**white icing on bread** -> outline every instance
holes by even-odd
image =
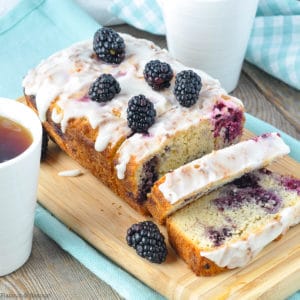
[[[172,58],[167,51],[158,47],[146,40],[138,39],[126,34],[121,34],[125,41],[126,47],[126,55],[124,61],[118,65],[107,64],[97,58],[94,52],[91,40],[86,41],[75,44],[54,54],[42,62],[25,77],[23,84],[26,95],[34,95],[40,119],[44,122],[50,105],[55,102],[55,107],[52,111],[51,117],[54,122],[60,124],[61,130],[64,134],[71,119],[86,118],[93,129],[97,130],[97,135],[94,146],[96,151],[104,151],[110,143],[112,146],[131,135],[131,131],[127,125],[127,105],[130,98],[139,94],[143,94],[153,103],[156,110],[156,118],[155,123],[149,130],[150,139],[143,139],[141,134],[135,134],[126,140],[118,152],[119,156],[116,168],[119,180],[124,178],[127,163],[134,153],[140,163],[156,149],[168,136],[195,124],[201,119],[213,119],[212,109],[219,98],[226,97],[226,101],[229,106],[243,110],[243,106],[240,100],[226,95],[225,91],[221,88],[219,82],[200,70],[193,70],[200,75],[202,82],[202,88],[197,103],[190,108],[182,107],[177,101],[173,93],[175,77],[172,79],[170,87],[161,91],[154,91],[146,82],[143,75],[145,64],[151,60],[158,59],[171,65],[175,75],[181,71],[188,68]],[[114,97],[111,101],[103,103],[94,102],[87,96],[90,85],[103,73],[110,73],[117,79],[121,87],[121,92]]]
[[[280,137],[277,133],[270,133],[245,141],[236,144],[213,152],[191,162],[165,175],[163,183],[159,185],[158,189],[162,192],[163,196],[169,203],[174,204],[178,201],[181,201],[201,191],[205,192],[220,185],[239,177],[243,174],[265,166],[273,160],[289,153],[289,148]]]
[[[118,65],[107,64],[96,58],[93,49],[91,40],[86,41],[75,44],[70,47],[56,53],[40,63],[37,67],[29,72],[23,81],[23,86],[27,95],[34,95],[40,119],[45,121],[47,111],[51,103],[57,100],[57,105],[60,109],[60,113],[54,110],[52,114],[52,119],[61,125],[62,132],[65,132],[68,122],[72,118],[86,117],[93,128],[100,128],[98,135],[96,151],[103,151],[109,143],[113,143],[117,141],[116,137],[129,134],[131,130],[127,127],[126,112],[128,100],[133,96],[143,94],[153,102],[158,117],[176,106],[181,109],[174,97],[172,87],[159,92],[152,89],[144,80],[143,73],[145,64],[151,60],[156,59],[170,63],[175,73],[187,68],[169,56],[167,51],[159,48],[147,40],[137,39],[125,34],[121,34],[126,44],[126,56],[124,61]],[[91,84],[103,73],[110,73],[117,79],[121,87],[121,92],[108,102],[99,104],[92,101],[87,97],[88,90]],[[204,72],[195,70],[202,77],[203,92],[212,89],[217,89],[219,94],[225,92],[220,86],[218,81],[213,79]],[[241,102],[236,99],[237,103],[242,106]],[[114,125],[111,123],[119,123]]]

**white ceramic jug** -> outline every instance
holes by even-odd
[[[168,48],[172,56],[188,66],[200,69],[219,80],[226,91],[231,92],[237,85],[250,34],[258,4],[258,0],[157,0],[162,9],[165,23]]]

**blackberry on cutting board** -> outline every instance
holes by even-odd
[[[131,128],[133,132],[143,133],[147,133],[148,130],[150,126],[154,123],[155,119],[156,113],[153,103],[149,100],[143,95],[139,95],[131,98],[128,103],[127,114],[127,119],[129,128]]]
[[[94,101],[99,102],[105,102],[109,101],[114,98],[114,96],[120,92],[120,86],[117,80],[110,74],[102,74],[96,80],[90,87],[88,94],[90,98]]]
[[[170,86],[170,82],[173,76],[173,71],[168,63],[162,62],[158,60],[152,60],[146,64],[144,70],[144,77],[147,83],[155,90],[160,90],[164,88],[168,88]]]
[[[174,93],[176,98],[181,105],[185,107],[189,107],[195,104],[198,99],[199,95],[202,85],[200,76],[198,74],[191,70],[186,70],[179,72],[176,76],[175,82]]]
[[[164,236],[160,233],[159,229],[156,224],[151,221],[144,221],[139,223],[134,224],[128,229],[126,238],[127,244],[135,249],[138,255],[150,261],[151,262],[160,264],[160,263],[164,262],[166,258],[168,253],[165,241],[164,240]]]
[[[125,56],[125,44],[124,40],[117,32],[110,28],[102,27],[94,35],[93,48],[97,55],[100,59],[107,63],[114,64],[120,64],[123,60]]]

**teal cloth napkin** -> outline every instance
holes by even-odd
[[[15,98],[23,95],[21,82],[29,69],[34,67],[43,59],[55,52],[75,42],[92,37],[99,25],[82,10],[71,1],[67,0],[62,1],[58,0],[21,0],[19,4],[11,11],[0,19],[0,94],[2,97]]]
[[[115,264],[100,252],[95,249],[73,232],[69,230],[66,226],[53,216],[44,208],[40,205],[38,205],[35,214],[35,225],[38,227],[66,251],[79,261],[92,272],[112,287],[124,298],[130,300],[130,299],[135,300],[139,299],[148,300],[163,300],[165,298],[147,286],[130,274]]]
[[[14,98],[22,95],[21,82],[23,77],[29,69],[35,66],[44,58],[56,51],[82,39],[90,38],[99,27],[97,23],[70,0],[22,0],[16,8],[0,19],[0,64],[1,68],[0,77],[0,96]],[[42,207],[38,206],[36,210],[35,224],[68,252],[99,277],[110,285],[121,295],[127,299],[164,299],[162,296],[116,265],[70,230]],[[277,130],[271,126],[247,114],[246,127],[258,134],[264,132]],[[300,143],[282,132],[283,137],[292,149],[291,155],[300,162]]]
[[[246,54],[246,60],[247,60],[268,73],[295,88],[300,90],[300,1],[294,0],[260,0],[251,35],[249,41]],[[114,0],[110,7],[110,11],[126,22],[140,29],[148,31],[154,34],[165,34],[165,30],[162,13],[160,7],[155,0]]]
[[[249,42],[246,54],[246,59],[263,70],[293,87],[300,90],[300,1],[292,0],[261,0],[257,12]]]

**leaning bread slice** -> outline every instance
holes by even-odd
[[[147,207],[155,220],[161,223],[165,222],[166,217],[191,202],[212,190],[235,179],[248,172],[265,166],[275,159],[289,153],[289,148],[277,133],[268,133],[213,152],[189,163],[182,166],[172,172],[168,173],[155,183],[147,200]]]
[[[167,228],[170,242],[179,256],[183,258],[194,272],[198,275],[208,276],[216,274],[226,269],[231,269],[245,266],[268,244],[286,232],[288,228],[300,223],[300,180],[298,179],[273,173],[265,169],[261,169],[245,175],[192,203],[167,218]]]

